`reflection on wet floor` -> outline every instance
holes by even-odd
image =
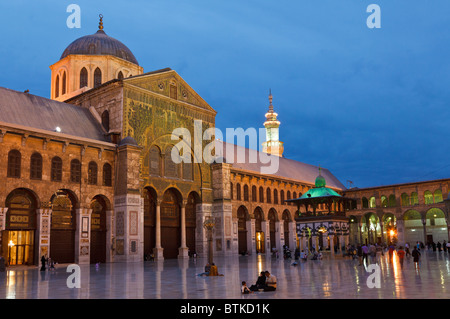
[[[405,258],[403,269],[396,254],[390,261],[387,254],[369,259],[369,264],[359,265],[358,260],[338,258],[334,259],[310,260],[293,265],[293,260],[276,259],[263,255],[215,258],[215,262],[224,276],[214,277],[196,276],[202,272],[207,259],[151,261],[140,263],[124,263],[102,264],[97,268],[93,265],[79,265],[81,288],[69,288],[67,281],[72,272],[67,272],[67,265],[59,265],[56,270],[42,272],[36,267],[9,267],[6,272],[0,273],[0,297],[4,299],[76,298],[125,299],[129,298],[174,299],[269,299],[273,298],[288,299],[321,298],[325,299],[362,298],[390,299],[395,298],[450,298],[450,253],[426,252],[422,254],[420,270],[416,270],[411,258]],[[248,295],[241,295],[240,290],[241,283],[244,279],[250,285],[254,284],[261,270],[268,270],[277,277],[277,290],[273,292],[258,292]],[[375,287],[378,281],[379,288]]]

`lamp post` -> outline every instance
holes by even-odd
[[[213,256],[212,237],[212,232],[215,225],[214,220],[212,217],[206,217],[205,222],[204,220],[203,226],[207,232],[208,240],[208,263],[211,265],[213,262]]]

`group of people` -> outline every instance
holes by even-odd
[[[47,266],[49,270],[55,270],[55,265],[56,265],[55,261],[50,258],[47,258],[43,255],[42,254],[41,261],[41,266],[40,270],[43,271],[45,271],[47,268]]]
[[[252,293],[256,291],[275,291],[277,287],[277,281],[276,276],[272,275],[269,271],[265,270],[267,271],[262,271],[258,277],[256,282],[255,284],[248,287],[246,281],[242,281],[242,285],[241,290],[242,294],[247,294]]]

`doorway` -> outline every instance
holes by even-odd
[[[14,231],[10,230],[11,231],[5,231],[7,240],[4,243],[5,246],[3,250],[8,252],[6,259],[9,265],[29,265],[33,264],[34,230],[18,230]]]

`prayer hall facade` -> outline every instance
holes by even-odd
[[[434,226],[447,227],[447,211],[442,196],[448,192],[449,180],[369,189],[348,189],[327,169],[288,159],[282,155],[286,147],[279,139],[279,123],[269,94],[269,110],[266,114],[266,139],[261,152],[218,140],[208,133],[214,128],[216,112],[176,71],[169,68],[145,72],[131,51],[121,42],[107,35],[100,20],[98,32],[75,40],[64,50],[59,60],[51,66],[50,99],[0,87],[0,186],[0,250],[9,265],[36,265],[43,255],[59,263],[140,262],[149,257],[158,259],[187,258],[194,253],[201,257],[207,256],[210,246],[214,255],[227,256],[265,254],[283,250],[283,246],[302,249],[315,242],[326,249],[336,244],[376,240],[382,240],[388,214],[395,218],[399,241],[401,226],[412,241],[419,222],[428,222],[427,216],[434,216],[432,233],[436,238],[445,233]],[[299,198],[317,188],[318,175],[325,180],[327,188],[351,201],[318,202],[309,208],[297,206],[291,200]],[[214,161],[208,161],[198,154],[197,146],[203,151],[213,146]],[[409,199],[408,213],[398,204],[403,198],[403,188]],[[396,206],[384,206],[383,195],[390,204],[388,193],[395,194]],[[277,163],[277,170],[267,173],[264,169],[271,160]],[[182,135],[173,134],[179,127],[185,130]],[[415,206],[414,186],[420,206]],[[435,196],[431,205],[429,194],[424,187]],[[244,154],[245,161],[240,161],[236,154]],[[210,234],[206,223],[214,226]],[[201,141],[200,145],[192,145],[194,140]]]

